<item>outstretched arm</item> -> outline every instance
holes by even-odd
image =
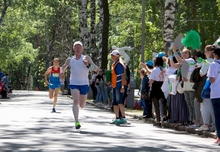
[[[172,50],[173,48],[174,55],[179,64],[182,64],[183,61],[182,58],[178,55],[177,50],[178,50],[176,45],[174,43]]]
[[[119,51],[122,50],[128,50],[129,51],[133,49],[134,48],[132,48],[129,46],[123,46],[125,47],[117,48]]]
[[[95,65],[95,64],[92,60],[90,56],[86,55],[88,56],[86,56],[89,63],[91,65],[95,68],[95,71],[99,71],[99,69],[97,65]]]

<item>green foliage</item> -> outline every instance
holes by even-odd
[[[0,25],[0,65],[3,70],[8,73],[15,88],[19,88],[19,82],[21,78],[27,78],[28,75],[33,75],[34,79],[34,86],[43,89],[43,74],[50,64],[51,59],[55,56],[65,58],[71,54],[72,41],[78,39],[79,29],[78,12],[77,1],[67,0],[54,0],[50,1],[46,0],[9,0],[9,5],[2,25]],[[135,73],[136,82],[140,82],[136,69],[140,68],[141,40],[141,30],[142,24],[141,20],[142,6],[142,0],[109,0],[110,17],[109,34],[109,52],[114,44],[118,47],[130,46],[135,48],[131,51],[126,51],[131,59],[129,65],[131,72]],[[175,37],[180,33],[184,34],[190,30],[196,30],[200,34],[202,45],[201,50],[208,44],[213,44],[215,40],[219,37],[220,29],[218,26],[220,19],[219,8],[220,10],[220,0],[202,0],[198,1],[190,0],[177,0],[176,3]],[[165,0],[146,0],[145,43],[145,61],[152,59],[152,52],[159,52],[163,50],[163,32],[164,12]],[[99,13],[97,10],[97,28],[98,26]],[[1,4],[0,12],[4,9]],[[71,15],[69,20],[68,15]],[[97,9],[98,11],[98,2]]]

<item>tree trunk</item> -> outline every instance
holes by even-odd
[[[3,9],[1,13],[0,22],[0,26],[3,22],[4,18],[5,17],[8,6],[7,0],[4,0]]]
[[[165,10],[164,27],[163,37],[164,43],[164,51],[167,52],[170,45],[170,42],[172,42],[174,38],[174,31],[175,15],[175,4],[176,6],[175,0],[166,0],[165,5]]]
[[[99,0],[99,23],[98,27],[99,25],[98,33],[99,37],[98,35],[99,44],[98,49],[99,49],[97,59],[98,60],[97,64],[100,68],[102,64],[102,49],[103,37],[102,33],[103,33],[104,17],[104,11],[103,4],[103,0]]]
[[[108,63],[107,56],[109,51],[108,50],[108,44],[109,28],[108,30],[109,24],[109,13],[108,0],[100,0],[100,10],[99,27],[99,48],[98,65],[101,66],[102,69],[106,69],[107,67],[107,61]]]
[[[79,40],[83,43],[84,49],[84,53],[87,54],[89,53],[89,35],[88,31],[87,18],[87,10],[88,0],[78,0],[79,10],[78,14],[79,18]]]
[[[97,51],[96,42],[96,0],[92,0],[90,1],[91,17],[91,23],[90,27],[91,25],[90,34],[90,50],[91,54],[90,54],[93,59],[94,63],[97,63],[98,49]]]

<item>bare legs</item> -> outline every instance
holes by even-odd
[[[79,106],[82,108],[84,108],[85,104],[86,104],[87,94],[85,95],[80,95],[80,93],[78,89],[71,89],[71,93],[73,100],[73,104],[72,109],[75,120],[76,121],[78,121],[79,113]]]
[[[59,88],[55,88],[57,89],[49,89],[49,98],[52,99],[54,98],[53,103],[53,108],[55,108],[57,102],[57,98],[59,90]]]

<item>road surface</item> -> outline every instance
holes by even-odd
[[[160,128],[153,127],[152,124],[146,124],[140,121],[129,118],[127,119],[132,125],[121,127],[108,124],[114,116],[111,112],[103,110],[87,104],[85,108],[80,110],[80,121],[82,126],[81,131],[77,131],[74,127],[74,122],[72,112],[72,99],[65,96],[59,95],[57,107],[57,113],[51,113],[52,106],[52,102],[48,97],[48,92],[32,91],[14,91],[12,95],[11,99],[0,99],[0,152],[75,152],[122,152],[166,152],[170,151],[179,152],[220,152],[220,146],[213,145],[214,139],[208,138],[204,138],[194,135],[190,135],[183,132]]]

